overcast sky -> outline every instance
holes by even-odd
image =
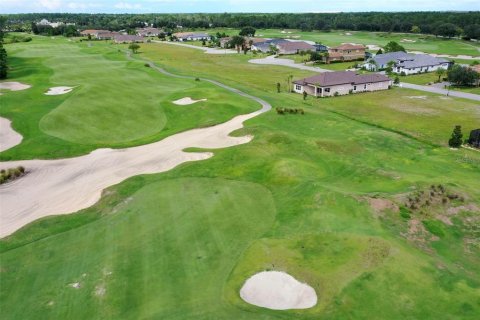
[[[0,0],[0,13],[58,12],[111,13],[187,13],[198,12],[326,12],[377,11],[444,11],[448,10],[459,11],[480,11],[480,0],[387,0],[383,1],[373,0],[360,1],[356,0],[254,0],[96,0]]]

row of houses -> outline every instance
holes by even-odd
[[[206,40],[204,41],[209,41],[212,39],[211,36],[205,33],[185,32],[178,32],[171,35],[176,39],[176,40],[181,42],[188,41],[201,41]]]

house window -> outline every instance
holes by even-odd
[[[330,92],[330,88],[325,88],[325,92],[328,93]]]
[[[357,86],[354,86],[353,89],[354,90],[356,91],[357,90]]]
[[[297,84],[295,87],[295,88],[297,91],[301,91],[302,90],[302,86]]]
[[[367,85],[365,83],[364,86],[364,91],[366,89]]]

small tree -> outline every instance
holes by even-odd
[[[412,25],[411,32],[414,33],[420,33],[421,31],[420,27],[415,25],[413,27]]]
[[[277,93],[280,93],[281,87],[281,85],[278,81],[276,85],[277,91]]]
[[[435,72],[438,77],[438,82],[440,82],[441,77],[446,74],[446,70],[443,68],[438,68]]]
[[[451,137],[448,142],[449,146],[453,148],[458,148],[462,145],[462,141],[463,135],[461,131],[461,127],[460,125],[456,125],[452,133]]]
[[[139,47],[141,46],[136,43],[131,43],[128,48],[128,49],[133,50],[131,51],[135,54],[137,53],[139,48],[141,48]]]
[[[206,46],[206,40],[204,39],[202,39],[202,46]]]
[[[396,52],[401,51],[406,52],[405,48],[396,42],[394,41],[390,41],[384,48],[385,52]]]
[[[242,29],[239,33],[240,37],[241,36],[253,37],[255,35],[256,29],[252,27],[247,26],[247,27],[242,28]]]
[[[400,80],[398,76],[396,76],[394,80],[394,84],[398,85],[400,82]]]
[[[380,55],[378,54],[383,54],[383,52],[381,48],[377,51],[377,53],[375,54]]]
[[[306,99],[308,95],[309,94],[305,91],[303,91],[303,100],[307,100]]]

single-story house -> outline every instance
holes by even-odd
[[[302,94],[305,92],[310,95],[317,97],[325,97],[337,95],[344,95],[353,93],[384,90],[388,89],[392,84],[392,80],[388,77],[384,75],[375,73],[373,74],[358,74],[353,71],[339,71],[335,72],[329,72],[321,73],[315,76],[294,81],[293,84],[293,88],[294,92]]]
[[[287,41],[276,44],[276,46],[280,54],[296,54],[300,52],[301,51],[314,51],[316,50],[314,46],[302,41],[296,41],[294,42]]]
[[[475,129],[470,132],[470,137],[469,135],[468,143],[472,146],[476,148],[480,148],[480,129]]]
[[[96,38],[96,39],[103,40],[109,40],[114,38],[116,36],[121,34],[118,32],[113,32],[107,31],[105,32],[101,32],[97,33]]]
[[[80,33],[82,36],[86,36],[91,35],[91,36],[96,38],[99,33],[107,33],[111,31],[107,30],[100,30],[92,29],[88,29],[80,32]]]
[[[317,52],[328,52],[329,47],[325,45],[321,44],[315,44],[312,46],[314,46]]]
[[[256,42],[251,46],[251,50],[253,51],[257,51],[265,53],[272,51],[272,47],[278,48],[277,45],[281,43],[288,42],[290,41],[283,39],[266,39],[268,40],[257,42]]]
[[[114,42],[117,43],[129,43],[140,42],[144,42],[144,37],[137,35],[125,35],[119,34],[114,36]]]
[[[204,40],[209,41],[211,40],[211,36],[205,33],[204,33],[182,32],[180,33],[174,33],[173,35],[177,40],[182,42],[185,41],[199,41]]]
[[[442,58],[438,58],[425,54],[413,54],[400,51],[398,52],[391,52],[377,55],[369,60],[364,66],[371,71],[381,70],[387,68],[389,63],[393,61],[392,72],[399,74],[403,72],[406,74],[415,74],[435,71],[440,68],[448,69],[451,63],[450,61]]]
[[[163,30],[156,28],[151,27],[148,27],[144,28],[137,28],[136,31],[138,36],[147,37],[147,36],[151,36],[156,37],[163,32]]]
[[[326,57],[326,62],[329,63],[333,61],[349,61],[364,60],[366,47],[362,45],[354,44],[350,44],[346,43],[348,44],[343,44],[339,46],[330,48],[328,50],[328,57]]]

